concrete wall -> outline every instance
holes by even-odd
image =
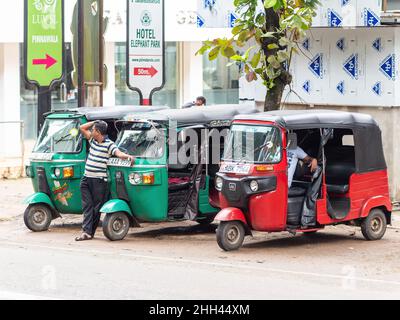
[[[355,107],[337,106],[323,106],[315,105],[313,109],[326,109],[369,114],[378,122],[382,130],[384,150],[389,173],[390,186],[390,190],[392,201],[396,202],[400,201],[400,138],[398,130],[399,129],[400,113],[400,107],[388,108]],[[298,105],[293,104],[284,106],[287,109],[292,109],[296,110],[301,109],[310,109],[309,105]]]

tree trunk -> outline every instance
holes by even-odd
[[[281,106],[283,94],[286,86],[291,83],[292,77],[282,64],[281,67],[281,75],[274,80],[275,86],[271,89],[267,89],[267,92],[265,100],[264,111],[270,111],[279,110]],[[266,18],[266,32],[275,32],[279,35],[280,24],[279,19],[279,13],[276,12],[271,8],[265,10]],[[279,47],[279,42],[277,38],[263,38],[262,44],[264,52],[266,59],[271,55],[275,55],[278,51],[285,48],[280,47],[279,49],[270,49],[267,47],[271,44],[277,44]]]
[[[280,78],[279,78],[277,79],[276,80],[276,84],[274,88],[268,90],[266,95],[264,109],[265,112],[270,111],[280,110],[282,99],[283,94],[286,84],[282,82]]]

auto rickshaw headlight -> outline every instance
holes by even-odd
[[[54,176],[55,174],[56,178],[61,178],[61,176],[62,172],[60,168],[56,168],[54,171]]]
[[[130,175],[129,180],[132,185],[138,185],[142,184],[143,181],[142,176],[142,175],[138,173],[133,173],[135,174]]]
[[[221,177],[217,177],[216,179],[216,183],[215,184],[216,188],[218,191],[222,191],[223,185],[223,179]]]
[[[257,192],[259,190],[259,186],[258,182],[254,180],[255,181],[251,181],[250,186],[251,191],[253,192]]]

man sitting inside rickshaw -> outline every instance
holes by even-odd
[[[297,146],[295,149],[290,149],[289,147],[287,151],[288,161],[288,185],[289,189],[291,188],[298,163],[299,160],[301,160],[306,164],[308,165],[312,173],[316,172],[316,171],[318,167],[318,160],[309,156],[303,149]]]

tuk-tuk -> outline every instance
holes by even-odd
[[[82,136],[79,129],[82,124],[92,121],[103,120],[109,124],[108,134],[111,139],[116,139],[117,131],[114,122],[129,114],[160,110],[167,107],[117,106],[119,107],[87,108],[52,112],[46,115],[46,119],[30,158],[30,165],[26,167],[26,173],[32,180],[35,193],[24,201],[28,206],[24,214],[25,225],[32,231],[39,232],[48,230],[52,220],[61,217],[61,214],[82,214],[82,209],[80,187],[80,182],[84,172],[86,159],[88,155],[89,144]]]
[[[344,224],[361,227],[362,233],[367,240],[379,240],[384,236],[388,224],[391,224],[392,205],[390,200],[387,167],[383,151],[381,131],[376,122],[369,115],[332,111],[281,111],[262,113],[255,115],[236,117],[231,128],[220,170],[216,179],[216,187],[220,194],[220,203],[222,210],[214,219],[220,223],[217,232],[217,242],[224,251],[236,250],[241,247],[246,235],[252,235],[252,230],[270,233],[288,231],[293,234],[297,232],[311,235],[330,225]],[[318,159],[318,169],[314,172],[301,161],[298,162],[291,189],[288,185],[288,155],[291,150],[299,150],[298,146],[311,157]]]
[[[219,210],[218,194],[214,186],[215,175],[218,171],[224,144],[224,140],[235,115],[256,113],[257,109],[252,106],[220,105],[177,110],[167,110],[126,118],[123,122],[118,124],[122,129],[116,143],[120,150],[135,157],[136,161],[133,166],[129,162],[114,158],[109,160],[109,172],[111,183],[111,200],[102,207],[101,212],[106,215],[103,224],[103,232],[110,241],[124,240],[131,227],[137,227],[142,222],[156,222],[189,220],[204,224],[212,223]],[[210,162],[215,156],[219,159]]]

